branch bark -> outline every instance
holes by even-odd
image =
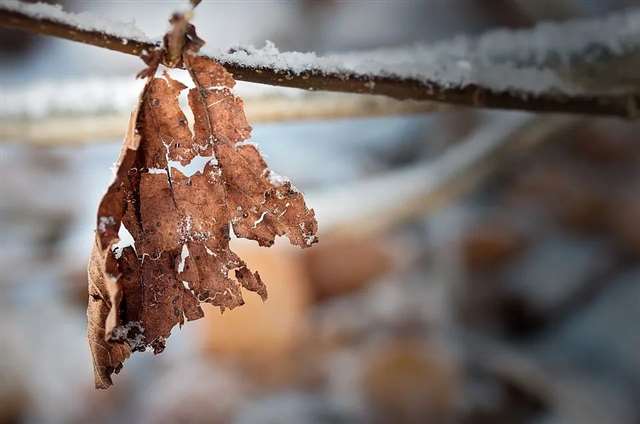
[[[384,95],[398,99],[427,100],[480,108],[521,110],[539,112],[554,112],[614,116],[633,118],[637,117],[637,108],[640,103],[640,94],[635,93],[607,94],[583,94],[571,96],[551,93],[539,94],[523,92],[497,92],[485,87],[471,84],[461,87],[449,87],[440,85],[434,81],[423,81],[411,78],[399,78],[380,75],[363,75],[325,72],[319,68],[297,73],[284,71],[269,67],[248,67],[241,64],[221,61],[227,70],[232,73],[235,79],[257,83],[298,88],[309,90],[320,90]],[[0,5],[0,26],[11,27],[35,33],[62,38],[138,56],[158,48],[160,44],[132,39],[125,39],[113,33],[85,30],[66,23],[44,17],[36,18],[25,13]]]

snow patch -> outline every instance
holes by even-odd
[[[212,235],[207,231],[198,231],[193,229],[193,220],[191,216],[188,215],[183,218],[183,220],[178,224],[177,231],[180,236],[182,241],[205,241],[209,239]]]
[[[144,340],[144,328],[141,322],[137,321],[131,321],[126,324],[114,328],[111,336],[112,340],[119,341],[125,341],[134,351],[146,348]]]
[[[147,171],[150,174],[165,174],[167,173],[166,169],[162,168],[148,168]]]
[[[79,13],[65,12],[61,5],[53,5],[42,3],[30,3],[14,0],[3,0],[0,5],[1,9],[22,13],[36,19],[44,19],[53,21],[64,24],[71,25],[84,30],[101,32],[114,35],[123,39],[131,39],[136,41],[152,43],[155,41],[149,38],[139,29],[135,25],[133,19],[130,23],[116,22],[85,12]]]
[[[98,232],[103,233],[105,232],[108,226],[111,226],[115,224],[115,219],[111,216],[101,216],[99,217],[98,228]]]
[[[472,85],[479,85],[497,92],[511,92],[532,94],[553,93],[566,95],[617,93],[630,90],[623,77],[606,75],[601,83],[586,84],[578,79],[585,74],[583,66],[597,62],[594,52],[601,58],[631,55],[638,49],[640,34],[640,10],[631,9],[599,19],[578,19],[559,23],[543,22],[531,29],[517,30],[498,29],[476,38],[461,36],[442,42],[319,56],[315,53],[281,52],[270,40],[261,48],[250,46],[239,46],[228,49],[210,50],[209,54],[222,63],[241,67],[273,70],[282,74],[283,80],[304,73],[342,77],[353,76],[362,82],[368,90],[375,88],[375,78],[388,77],[421,81],[428,88],[431,83],[447,88],[457,88]],[[57,5],[23,3],[15,0],[2,0],[0,9],[20,12],[39,19],[44,18],[76,26],[83,29],[108,33],[122,39],[153,42],[131,23],[117,23],[86,13],[77,14],[65,12]],[[41,95],[34,102],[19,101],[39,110],[48,108]],[[4,104],[13,105],[12,96],[5,97]],[[63,90],[55,83],[55,94],[72,90]],[[106,85],[108,96],[112,94],[112,85]],[[64,95],[58,102],[69,103]],[[129,90],[129,94],[140,90]]]
[[[477,38],[461,36],[433,44],[417,44],[409,46],[319,56],[314,53],[282,52],[269,40],[264,47],[240,46],[226,51],[218,50],[210,52],[222,63],[245,67],[271,69],[282,73],[284,77],[306,73],[325,75],[352,75],[362,80],[369,90],[375,87],[374,77],[388,77],[417,80],[427,85],[435,83],[446,88],[462,87],[474,84],[486,87],[498,92],[508,91],[527,92],[535,94],[555,92],[569,94],[585,93],[584,87],[572,78],[571,72],[580,72],[581,61],[588,62],[594,51],[603,50],[602,57],[634,54],[640,38],[640,10],[628,10],[599,19],[576,19],[561,23],[543,22],[530,29],[518,30],[501,29],[488,32]],[[611,91],[610,81],[597,89]]]
[[[288,178],[278,174],[272,170],[268,168],[268,179],[271,184],[276,187],[280,187],[286,184],[291,182]]]

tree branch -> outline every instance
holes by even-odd
[[[15,28],[33,33],[57,37],[69,40],[117,51],[137,56],[141,56],[143,52],[153,50],[160,47],[160,43],[155,43],[128,38],[124,38],[120,36],[106,32],[83,29],[70,24],[43,17],[41,18],[36,18],[20,11],[16,11],[6,7],[4,4],[0,4],[0,25],[2,26]]]
[[[213,57],[222,63],[238,80],[312,90],[322,90],[386,95],[398,99],[429,100],[473,107],[522,110],[540,112],[558,112],[616,116],[636,118],[640,95],[637,91],[629,92],[596,93],[562,94],[551,92],[536,93],[523,90],[499,91],[472,83],[461,86],[444,85],[434,80],[383,75],[340,72],[331,72],[324,69],[311,67],[296,72],[274,66],[249,66],[231,61],[224,57]],[[42,16],[35,17],[23,11],[0,4],[0,25],[40,34],[58,37],[138,56],[158,48],[159,44],[151,41],[123,37],[107,30],[101,31],[82,28],[59,19]]]

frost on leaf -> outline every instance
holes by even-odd
[[[262,246],[271,246],[276,236],[287,236],[293,245],[307,247],[316,242],[317,225],[313,210],[307,209],[302,195],[287,180],[275,179],[257,149],[244,141],[250,136],[251,129],[245,118],[242,101],[230,92],[235,82],[222,66],[207,58],[185,55],[184,62],[196,85],[187,94],[195,119],[193,135],[178,102],[178,94],[187,88],[167,75],[149,79],[143,90],[138,107],[133,113],[117,166],[116,175],[99,205],[95,246],[89,264],[89,282],[88,331],[97,387],[106,388],[112,384],[111,375],[119,371],[125,359],[133,352],[152,348],[156,354],[162,351],[173,327],[204,316],[199,302],[209,303],[223,310],[244,304],[242,289],[255,292],[264,300],[267,296],[267,290],[258,273],[251,270],[229,247],[231,226],[236,236],[255,240]],[[211,157],[202,170],[188,177],[177,168],[187,165],[197,157]],[[134,245],[116,249],[121,225],[133,236]]]

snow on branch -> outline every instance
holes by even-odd
[[[4,0],[0,3],[0,7],[3,11],[14,12],[33,19],[54,22],[74,27],[80,30],[107,33],[118,34],[121,39],[134,40],[141,42],[151,42],[151,40],[139,29],[132,23],[114,22],[102,17],[97,16],[90,13],[75,13],[65,12],[60,5],[55,5],[43,3],[27,3],[16,0]]]
[[[239,80],[305,89],[380,94],[402,99],[430,100],[477,107],[610,115],[636,117],[640,91],[640,80],[637,76],[640,41],[640,10],[630,10],[597,20],[576,20],[563,23],[544,23],[528,30],[496,30],[477,38],[458,37],[452,40],[431,45],[418,44],[410,47],[319,56],[314,53],[281,52],[269,41],[263,48],[243,47],[208,52],[210,56],[221,62]],[[58,7],[39,4],[29,5],[13,0],[1,0],[0,5],[0,25],[8,26],[73,40],[136,55],[159,47],[159,42],[148,38],[129,24],[117,24],[84,14],[65,13]]]

